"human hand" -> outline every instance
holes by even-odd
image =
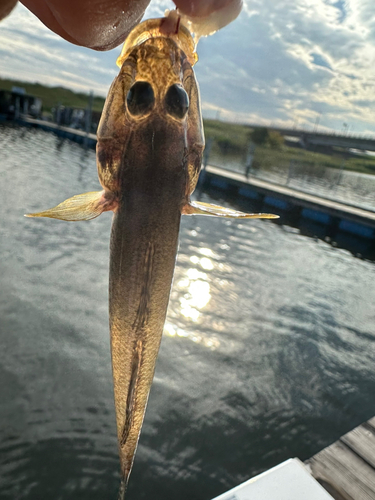
[[[122,43],[130,31],[141,19],[151,0],[22,0],[23,4],[31,11],[50,29],[65,39],[72,43],[98,50],[109,50]],[[195,17],[204,17],[222,9],[230,4],[237,3],[242,0],[174,0],[177,7],[185,14]],[[0,0],[0,19],[6,16],[18,0]]]
[[[7,15],[8,16],[16,4],[17,2],[17,0],[0,0],[0,20],[4,19]]]

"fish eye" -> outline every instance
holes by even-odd
[[[134,83],[128,92],[126,99],[129,112],[133,115],[139,115],[144,114],[148,112],[152,109],[155,99],[154,94],[152,87],[148,82],[143,81],[139,81]]]
[[[168,113],[177,118],[183,119],[186,114],[188,110],[189,106],[189,100],[188,96],[186,92],[182,86],[178,84],[172,84],[169,88],[166,94],[165,99],[166,108]]]

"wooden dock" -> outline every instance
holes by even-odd
[[[52,132],[60,137],[69,139],[80,144],[84,144],[88,147],[95,149],[97,140],[96,134],[88,133],[82,130],[76,129],[69,127],[58,125],[58,124],[43,120],[31,118],[32,117],[23,117],[17,121],[22,125],[40,128],[46,131]]]
[[[315,478],[330,494],[336,500],[375,500],[375,416],[373,418],[341,437],[340,439],[305,462],[311,473]]]

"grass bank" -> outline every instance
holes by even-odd
[[[26,93],[42,99],[44,112],[51,112],[51,109],[60,104],[64,106],[85,109],[88,103],[89,94],[81,93],[77,93],[63,87],[51,87],[36,83],[32,83],[20,81],[5,79],[0,78],[0,89],[7,90],[11,90],[13,86],[21,87],[25,89]],[[104,97],[94,96],[93,101],[93,111],[101,111],[104,104]]]
[[[343,167],[348,170],[369,174],[375,174],[375,158],[365,154],[361,155],[348,155],[346,151],[334,150],[331,154],[327,154],[305,150],[301,148],[291,147],[281,144],[277,147],[273,147],[267,143],[260,145],[256,145],[255,150],[253,164],[254,169],[270,170],[276,167],[281,168],[288,169],[291,161],[314,168],[314,165],[320,168],[325,167],[339,169]],[[249,126],[216,121],[217,120],[205,120],[204,124],[206,139],[213,138],[212,151],[212,155],[216,158],[222,157],[225,163],[225,157],[242,164],[245,169],[246,158],[253,129]]]

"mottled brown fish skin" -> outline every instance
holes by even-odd
[[[138,170],[129,172],[125,177],[128,188],[119,201],[118,211],[114,216],[111,239],[110,282],[109,288],[112,358],[118,438],[120,450],[121,468],[125,477],[129,474],[141,427],[148,396],[152,381],[166,314],[176,258],[180,220],[180,208],[184,195],[186,176],[183,157],[170,156],[167,166],[164,148],[165,142],[156,132],[155,148],[143,161],[141,165],[137,161]],[[137,154],[138,147],[130,147],[137,141],[131,141],[127,153],[129,160]],[[160,177],[168,177],[168,189],[161,188]],[[163,163],[154,160],[163,157]]]
[[[199,106],[199,96],[193,71],[183,52],[169,39],[155,38],[134,49],[125,62],[109,93],[98,133],[97,160],[100,181],[105,189],[115,193],[118,203],[113,220],[110,249],[110,272],[109,299],[112,361],[118,440],[123,484],[122,497],[132,466],[152,382],[166,315],[176,258],[181,211],[198,179],[204,142]],[[154,109],[145,116],[131,116],[126,106],[126,94],[136,80],[151,83],[155,97]],[[190,99],[189,111],[183,119],[177,119],[166,112],[165,95],[170,85],[178,83],[184,87]]]

